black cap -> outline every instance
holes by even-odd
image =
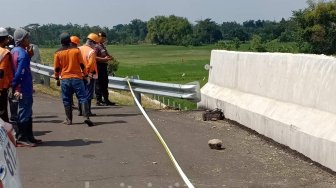
[[[63,32],[60,36],[60,38],[61,44],[65,45],[69,45],[70,43],[71,42],[69,33]]]
[[[106,33],[104,32],[99,32],[98,35],[102,37],[107,37]]]

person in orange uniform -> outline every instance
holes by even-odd
[[[70,45],[73,47],[78,47],[80,44],[80,38],[76,36],[74,36],[74,35],[70,37],[70,41],[71,41]],[[73,97],[71,99],[71,103],[73,110],[75,107]],[[78,109],[80,109],[80,104],[78,100]],[[80,110],[79,110],[80,112],[82,111]]]
[[[100,39],[98,35],[94,33],[90,33],[87,37],[87,41],[86,42],[83,46],[79,47],[80,51],[81,51],[85,66],[88,72],[88,78],[86,84],[87,99],[89,106],[89,112],[90,116],[93,116],[97,115],[91,112],[91,100],[93,99],[93,95],[95,87],[95,82],[98,77],[98,73],[96,61],[96,53],[95,48],[100,41]],[[78,114],[81,115],[81,114],[82,113]]]
[[[4,28],[0,28],[0,117],[3,121],[8,122],[9,122],[8,112],[7,108],[8,100],[8,95],[7,93],[11,83],[13,79],[14,71],[14,69],[12,65],[12,59],[10,51],[6,48],[9,42],[9,35],[6,29]]]
[[[94,126],[93,122],[89,119],[89,106],[87,101],[85,88],[83,80],[83,73],[86,77],[86,72],[84,63],[83,58],[79,49],[70,45],[71,41],[69,33],[62,33],[60,36],[62,47],[55,52],[54,59],[54,64],[55,78],[57,81],[57,85],[61,87],[63,104],[65,109],[66,119],[65,124],[70,125],[72,124],[72,110],[71,99],[73,95],[73,92],[75,92],[80,104],[80,108],[83,110],[83,115],[85,118],[84,122],[89,126]],[[61,76],[61,81],[59,80]]]

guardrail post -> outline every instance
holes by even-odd
[[[32,72],[33,79],[34,83],[41,84],[49,87],[50,85],[50,77],[45,75],[41,75],[38,73]]]
[[[43,80],[43,84],[46,86],[50,86],[50,77],[45,75],[43,75],[42,78]]]
[[[139,103],[142,104],[141,99],[141,93],[139,92],[134,91],[134,94]],[[139,75],[135,75],[137,76],[131,76],[132,80],[133,79],[139,80]]]

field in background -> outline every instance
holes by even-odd
[[[212,48],[213,50],[217,46],[188,47],[174,46],[150,45],[108,45],[108,50],[113,56],[117,58],[120,63],[119,65],[119,69],[115,74],[119,77],[123,77],[135,75],[139,75],[140,79],[144,80],[173,83],[185,84],[194,81],[199,81],[202,87],[207,81],[209,72],[204,69],[204,65],[210,63],[210,56]],[[52,66],[53,62],[53,54],[56,50],[56,48],[40,48],[43,63]],[[177,107],[180,103],[182,108],[195,108],[196,104],[189,103],[182,100],[176,100],[170,99],[170,105],[174,100]],[[169,98],[165,98],[166,103]]]
[[[207,83],[208,77],[208,71],[204,70],[204,65],[210,63],[211,50],[214,49],[224,48],[221,46],[212,45],[193,47],[174,46],[160,45],[150,45],[145,44],[141,45],[108,45],[108,51],[120,62],[119,69],[115,74],[116,76],[121,77],[139,75],[141,80],[157,81],[160,82],[184,84],[195,81],[199,81],[201,87]],[[281,52],[292,52],[297,53],[298,49],[294,43],[281,43],[276,41],[272,41],[264,44],[266,50],[270,52],[274,51]],[[43,63],[52,66],[53,62],[53,55],[57,48],[40,48]],[[175,104],[177,108],[179,103],[182,109],[192,109],[196,108],[196,104],[183,100],[178,100],[170,98],[169,97],[170,105]],[[237,51],[251,51],[251,44],[248,42],[240,45]],[[166,105],[168,101],[168,98],[163,99],[160,96],[160,101],[165,100]]]
[[[141,80],[145,80],[174,83],[186,83],[194,81],[199,81],[202,86],[207,82],[208,72],[204,69],[204,65],[210,63],[210,56],[211,50],[216,46],[192,47],[169,46],[149,45],[112,45],[108,47],[108,51],[120,61],[119,69],[116,73],[116,76],[123,77],[135,75],[139,75]],[[56,50],[56,48],[41,48],[42,60],[44,64],[52,65],[53,58],[53,54]]]

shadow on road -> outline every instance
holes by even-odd
[[[63,122],[65,120],[36,120],[38,121],[33,121],[33,123],[47,123],[45,124],[52,123],[57,123],[58,124]]]
[[[52,132],[53,131],[34,131],[34,136],[40,136],[45,135]]]
[[[138,116],[143,114],[140,114],[136,113],[138,114],[98,114],[95,116],[100,117],[107,117],[111,116],[116,117],[123,117]]]
[[[97,144],[104,143],[101,141],[95,141],[79,139],[73,139],[75,140],[59,141],[45,141],[38,147],[45,146],[51,146],[55,147],[60,146],[67,147],[84,146],[90,145],[93,144]]]
[[[114,108],[112,109],[121,108],[123,107],[119,106],[92,106],[91,109],[111,109]]]
[[[94,121],[95,126],[97,126],[107,124],[116,124],[127,123],[127,121],[119,120],[120,121],[106,122],[96,122]]]
[[[47,115],[43,116],[33,116],[33,119],[37,119],[46,118],[58,118],[58,116],[52,115]]]

